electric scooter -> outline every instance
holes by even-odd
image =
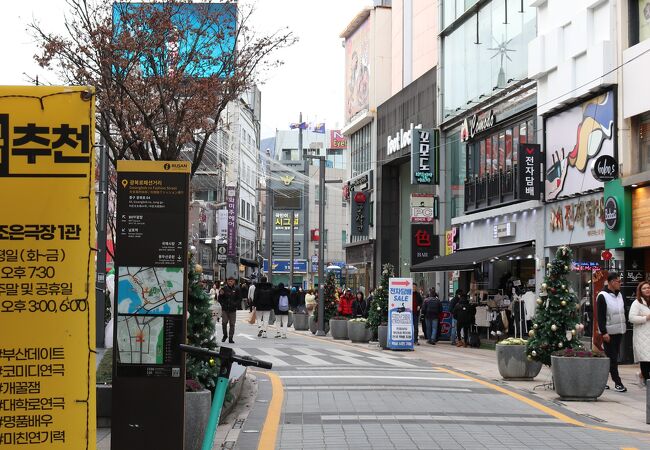
[[[208,422],[202,443],[201,450],[212,450],[219,420],[227,389],[232,365],[235,362],[243,366],[251,366],[266,369],[272,369],[272,363],[260,360],[256,358],[248,356],[237,356],[231,347],[220,347],[218,352],[203,348],[180,344],[179,346],[181,350],[194,356],[209,359],[211,364],[215,364],[215,359],[220,361],[219,372],[215,380],[215,390],[213,398]]]

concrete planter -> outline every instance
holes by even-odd
[[[336,340],[348,340],[348,320],[344,319],[330,319],[329,323],[332,337]]]
[[[380,325],[378,328],[378,341],[382,349],[386,349],[387,347],[388,326],[386,325]]]
[[[369,342],[370,336],[366,327],[366,322],[358,322],[348,321],[347,327],[347,331],[349,339],[353,342],[358,343],[365,343]]]
[[[538,375],[542,367],[542,363],[537,361],[529,361],[527,358],[526,345],[504,345],[496,344],[496,353],[499,372],[504,380],[532,380]]]
[[[314,316],[310,314],[309,319],[309,329],[314,336],[316,334],[318,329],[318,325],[316,321],[314,320]],[[326,335],[329,331],[329,322],[325,320],[324,327],[324,331]]]
[[[609,358],[603,357],[589,357],[585,358],[575,357],[565,357],[551,356],[551,366],[553,377],[553,381],[555,390],[562,400],[571,401],[595,401],[603,392],[607,382],[609,371]]]
[[[293,315],[294,323],[293,321],[294,329],[297,331],[304,331],[309,329],[308,317],[307,314],[303,313],[294,313]]]
[[[96,384],[96,409],[97,427],[106,428],[110,427],[112,414],[112,384]]]
[[[185,415],[184,422],[185,426],[184,447],[185,450],[198,450],[200,449],[207,424],[211,405],[211,393],[208,389],[196,392],[185,392]]]

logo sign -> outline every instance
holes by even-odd
[[[343,185],[342,191],[343,199],[345,200],[349,200],[350,198],[350,183],[347,183]]]
[[[388,335],[387,344],[389,349],[395,349],[406,350],[413,349],[413,313],[412,309],[413,299],[413,284],[411,278],[389,278],[388,320]]]
[[[229,186],[226,190],[227,218],[227,256],[234,257],[237,255],[237,189],[233,186]]]
[[[464,142],[474,138],[478,134],[487,130],[496,124],[496,117],[491,109],[490,112],[481,118],[477,114],[465,119],[461,128],[461,141]]]
[[[342,134],[340,130],[331,130],[330,133],[331,149],[347,149],[347,138]]]
[[[371,187],[370,183],[371,177],[371,172],[368,172],[354,179],[350,183],[350,191],[360,191],[369,190]]]
[[[369,193],[363,191],[355,193],[353,199],[354,201],[352,207],[352,223],[351,236],[367,236],[369,231]]]
[[[434,233],[434,224],[413,224],[411,227],[411,264],[414,265],[423,262],[429,261],[438,255],[439,245],[439,239]]]
[[[273,273],[290,273],[290,266],[291,268],[290,260],[286,259],[281,260],[277,259],[273,259]],[[303,259],[294,259],[294,273],[307,273],[308,264],[307,260]],[[268,260],[264,258],[263,265],[263,271],[268,273]]]
[[[516,235],[516,222],[509,222],[505,223],[494,225],[493,230],[493,237],[496,239],[500,238],[513,237]]]
[[[412,131],[411,154],[411,184],[421,185],[438,184],[439,180],[439,134],[437,130],[425,130],[417,129]]]
[[[454,227],[450,230],[446,231],[446,244],[445,255],[451,254],[458,250],[459,244],[459,227]]]
[[[400,150],[411,146],[412,142],[413,131],[422,128],[421,124],[415,126],[411,123],[410,127],[406,132],[402,129],[396,133],[394,137],[390,136],[387,137],[387,156],[388,156]]]
[[[524,200],[530,200],[539,199],[540,195],[540,182],[541,146],[538,144],[520,144],[518,158],[518,191],[519,199]]]
[[[610,196],[605,201],[604,215],[605,217],[605,226],[610,230],[615,230],[618,224],[618,206],[617,202],[615,198]]]
[[[227,245],[225,244],[218,244],[217,249],[217,261],[220,263],[225,263],[227,260]]]
[[[601,254],[601,259],[607,261],[611,260],[613,258],[613,254],[608,250],[604,250]]]
[[[284,175],[279,177],[285,186],[290,186],[293,181],[295,178],[295,176],[289,175]]]
[[[609,155],[602,155],[597,158],[593,165],[592,172],[593,176],[598,180],[604,182],[613,180],[618,177],[618,164],[615,158]]]
[[[439,202],[438,197],[431,193],[412,193],[410,199],[411,217],[410,219],[411,223],[433,223],[438,217]]]
[[[95,172],[92,146],[94,142],[94,94],[88,87],[2,86],[0,91],[0,209],[2,216],[0,228],[0,265],[2,276],[0,295],[0,330],[1,404],[0,449],[62,449],[95,448],[95,248]]]

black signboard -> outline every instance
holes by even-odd
[[[618,205],[615,197],[610,196],[605,200],[604,215],[606,228],[612,231],[615,230],[618,224]]]
[[[518,198],[522,200],[534,200],[540,198],[540,175],[541,153],[541,146],[538,144],[531,144],[525,143],[519,145],[518,162]]]
[[[370,194],[365,191],[354,192],[351,200],[352,208],[351,215],[352,213],[351,236],[367,236],[369,232],[369,212]]]
[[[613,180],[618,178],[618,164],[615,158],[609,155],[602,155],[597,158],[592,169],[593,176],[598,180],[604,182]]]
[[[185,372],[185,357],[179,350],[179,343],[185,343],[187,306],[187,253],[189,186],[190,162],[118,161],[117,208],[114,339],[112,435],[111,444],[113,449],[165,448],[183,448]]]
[[[438,130],[413,129],[411,141],[411,184],[422,185],[435,184],[439,184],[439,134]]]
[[[428,261],[439,255],[439,239],[434,233],[434,224],[411,224],[411,265],[413,265]]]

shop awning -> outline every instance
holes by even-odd
[[[429,261],[415,265],[410,268],[410,272],[431,272],[461,270],[472,270],[478,263],[497,257],[506,256],[526,247],[532,246],[532,242],[528,241],[527,242],[467,249],[458,251],[452,254],[435,258]]]

